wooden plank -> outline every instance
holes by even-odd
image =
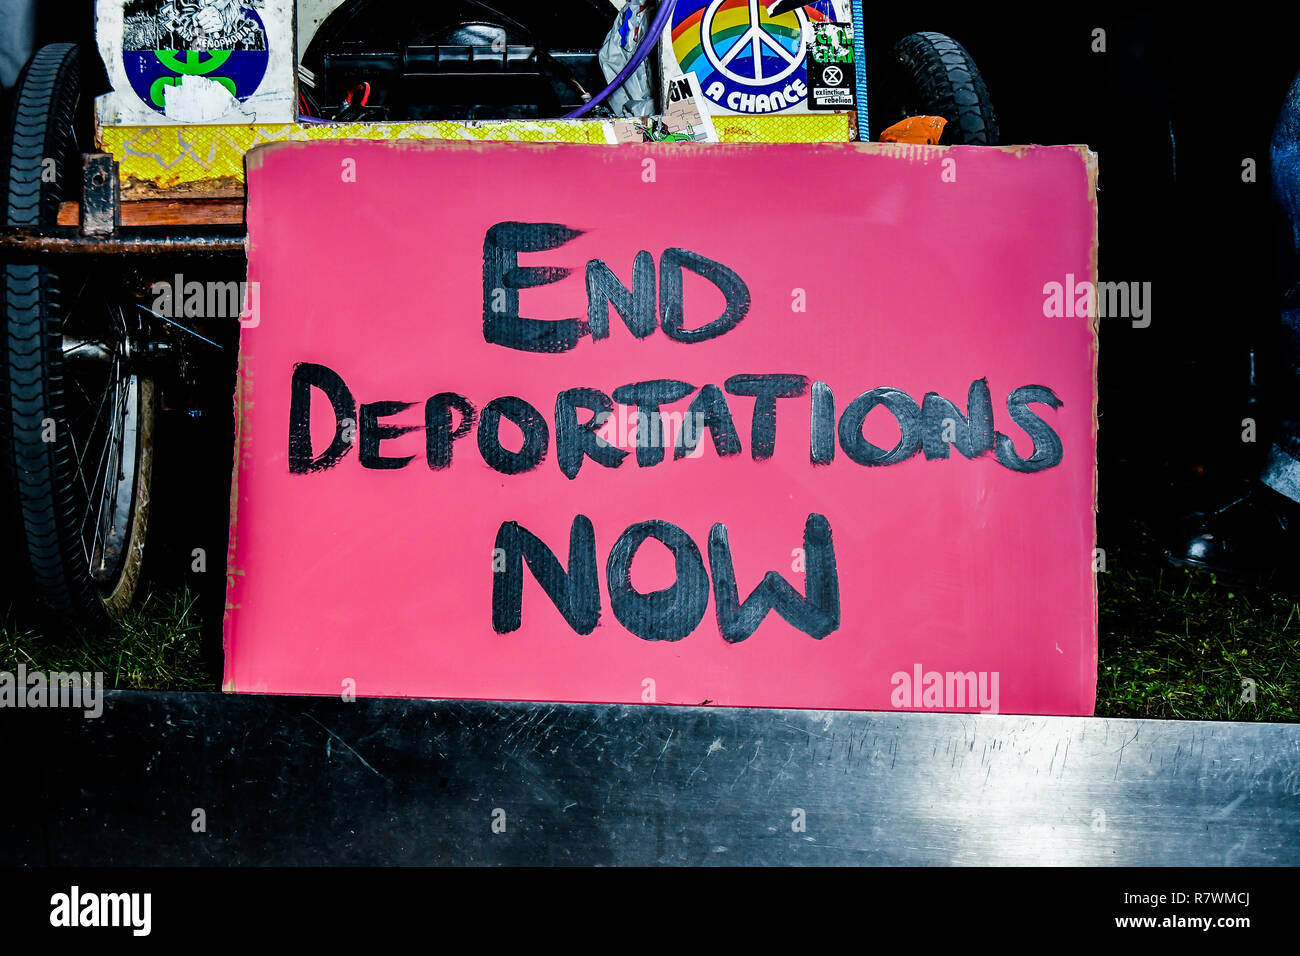
[[[121,209],[121,226],[186,226],[242,224],[244,219],[244,203],[242,199],[193,199],[189,200],[145,200],[123,203]],[[58,225],[78,225],[80,221],[80,204],[76,202],[63,202],[59,208]]]

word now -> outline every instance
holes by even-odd
[[[704,618],[711,584],[698,546],[683,529],[665,520],[650,520],[633,524],[620,535],[610,552],[604,572],[614,617],[631,633],[646,641],[679,641],[694,631]],[[818,640],[837,630],[841,622],[838,578],[829,522],[822,514],[809,514],[804,529],[806,596],[775,572],[769,571],[748,598],[740,602],[727,529],[722,523],[712,525],[707,546],[718,629],[725,641],[732,644],[748,639],[773,609],[794,628]],[[524,563],[575,633],[590,635],[600,621],[601,610],[594,528],[590,518],[577,514],[571,525],[568,571],[544,542],[514,521],[502,523],[494,547],[505,554],[504,570],[494,572],[492,622],[496,633],[511,633],[521,626]],[[645,595],[633,589],[631,578],[632,563],[641,546],[653,538],[670,551],[676,567],[673,585]]]

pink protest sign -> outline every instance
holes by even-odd
[[[226,632],[226,689],[255,692],[791,707],[1091,714],[1095,693],[1095,331],[1087,310],[1050,308],[1050,289],[1096,281],[1093,154],[1071,147],[1001,149],[864,146],[587,147],[582,145],[346,143],[276,144],[249,155],[250,281],[259,307],[243,329]]]

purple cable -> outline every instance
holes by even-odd
[[[586,103],[561,118],[574,119],[582,117],[601,103],[625,83],[628,78],[644,61],[656,45],[668,23],[675,8],[677,0],[661,0],[658,11],[633,57],[603,90]]]

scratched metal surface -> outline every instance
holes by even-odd
[[[98,721],[55,710],[0,712],[0,727],[34,782],[2,845],[11,862],[66,864],[250,864],[494,863],[505,864],[1292,864],[1300,862],[1300,725],[515,703],[326,699],[114,692]],[[195,808],[205,811],[207,832],[192,832]]]

